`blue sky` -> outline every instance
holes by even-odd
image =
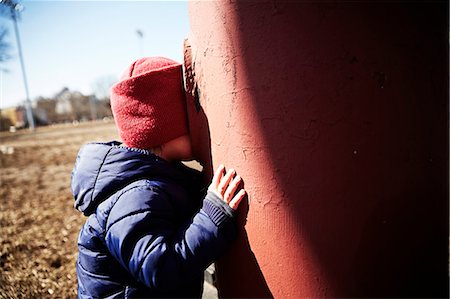
[[[164,56],[182,62],[183,58],[183,41],[188,35],[189,27],[186,1],[148,1],[144,2],[126,1],[20,1],[25,8],[21,15],[19,26],[31,101],[40,96],[51,97],[64,87],[87,94],[93,94],[95,82],[107,78],[119,78],[124,69],[134,60],[142,56]],[[12,20],[4,16],[0,16],[0,26],[7,28],[9,33],[7,40],[11,46],[9,53],[14,57],[0,67],[9,70],[1,73],[0,108],[13,106],[21,102],[26,98]],[[137,30],[143,31],[143,39],[138,38]]]

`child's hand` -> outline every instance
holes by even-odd
[[[235,176],[236,173],[234,169],[231,169],[226,173],[224,165],[220,165],[217,169],[212,180],[212,182],[208,189],[213,192],[228,204],[231,208],[235,210],[238,208],[239,204],[244,197],[246,192],[243,188],[239,188],[240,183],[242,182],[242,178],[238,175]],[[240,189],[237,193],[235,192]]]

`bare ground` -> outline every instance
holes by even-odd
[[[113,122],[89,122],[75,126],[71,124],[40,128],[33,133],[26,131],[14,133],[1,133],[0,138],[0,298],[76,298],[76,286],[75,263],[77,252],[77,236],[85,217],[74,209],[70,186],[71,173],[78,151],[82,144],[91,141],[109,141],[117,138]]]

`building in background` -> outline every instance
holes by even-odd
[[[93,95],[88,96],[76,91],[71,91],[67,88],[63,88],[62,90],[50,98],[38,97],[32,104],[33,117],[38,126],[60,123],[79,121],[87,121],[107,118],[111,118],[112,114],[109,102],[109,98],[104,98],[99,100]],[[18,106],[1,110],[1,122],[0,131],[9,130],[10,127],[23,128],[28,126],[24,106]]]

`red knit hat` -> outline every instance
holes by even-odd
[[[182,85],[182,65],[170,59],[159,57],[147,57],[135,61],[123,74],[120,81],[113,86],[111,92],[111,107],[120,137],[127,146],[144,149],[149,149],[163,144],[173,139],[188,133],[187,120],[187,114],[185,104],[185,97]]]

